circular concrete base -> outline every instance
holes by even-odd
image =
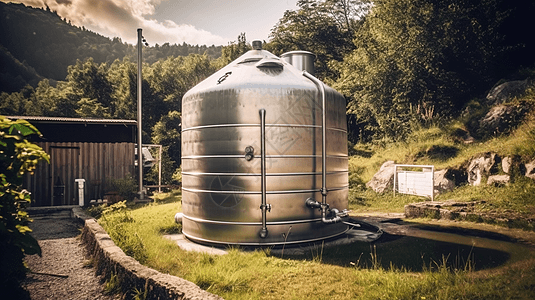
[[[358,242],[367,242],[369,243],[375,241],[381,237],[382,231],[379,227],[354,219],[350,219],[344,222],[350,228],[347,232],[334,238],[314,242],[288,245],[267,246],[273,254],[280,254],[284,253],[290,255],[298,255],[303,254],[319,247],[327,248],[350,244]],[[201,252],[216,255],[222,255],[227,253],[226,248],[222,247],[209,246],[193,242],[185,237],[183,234],[164,235],[164,237],[174,241],[182,250]],[[243,249],[256,249],[262,247],[247,247]]]

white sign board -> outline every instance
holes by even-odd
[[[394,194],[396,191],[399,193],[430,197],[433,201],[434,197],[434,166],[430,165],[395,165],[394,184]],[[414,169],[419,169],[422,171],[414,171]],[[410,170],[403,170],[405,169],[412,169]]]

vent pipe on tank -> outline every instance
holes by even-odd
[[[252,43],[252,46],[253,50],[262,50],[262,41],[258,40],[254,40]]]
[[[305,71],[312,75],[315,75],[314,63],[316,56],[314,53],[306,51],[292,51],[282,54],[281,57],[282,59],[301,71]]]
[[[339,210],[335,208],[329,208],[329,204],[327,202],[327,192],[326,173],[327,169],[326,158],[326,101],[325,88],[323,82],[307,72],[306,70],[303,70],[303,76],[313,82],[317,87],[321,97],[322,113],[322,187],[320,191],[322,196],[322,203],[309,197],[305,202],[306,206],[313,208],[320,208],[322,215],[322,222],[326,224],[342,222],[342,217],[347,217],[348,215],[346,210],[339,212]],[[328,213],[330,217],[326,217]]]

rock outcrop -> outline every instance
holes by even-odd
[[[501,104],[510,100],[515,97],[520,96],[525,93],[526,89],[531,86],[530,80],[526,79],[527,80],[515,81],[511,81],[503,83],[495,87],[488,93],[486,97],[487,101],[490,106]]]
[[[500,158],[496,153],[490,152],[477,155],[465,163],[459,169],[451,169],[435,170],[434,175],[434,190],[435,196],[439,194],[451,191],[456,187],[467,183],[471,185],[476,186],[483,184],[499,186],[510,183],[520,176],[524,176],[535,180],[535,159],[527,164],[523,164],[518,156]],[[366,185],[368,187],[379,193],[393,190],[394,175],[395,165],[394,161],[387,161],[382,165],[380,169]]]
[[[529,110],[528,105],[526,104],[519,104],[517,105],[499,105],[492,107],[486,115],[479,122],[478,134],[483,137],[501,134],[507,132],[519,125]]]
[[[535,180],[535,160],[525,165],[526,170],[525,175],[527,177]]]
[[[471,160],[471,161],[467,169],[468,177],[468,183],[474,186],[478,186],[482,183],[482,179],[484,175],[490,175],[492,170],[496,167],[497,159],[497,154],[488,152],[490,153],[485,153]]]
[[[455,181],[447,177],[449,177],[450,170],[446,169],[443,170],[435,171],[434,174],[434,191],[435,195],[441,194],[442,193],[452,191],[455,187]]]
[[[492,175],[490,176],[489,176],[487,181],[487,185],[504,185],[510,182],[511,180],[511,179],[510,175]]]
[[[372,179],[365,185],[373,190],[378,193],[382,193],[386,191],[391,191],[393,190],[395,163],[394,161],[387,161],[381,166],[380,170],[372,177]]]

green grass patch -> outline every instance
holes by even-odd
[[[359,144],[352,146],[349,152],[353,155],[349,159],[349,206],[351,210],[358,213],[369,212],[403,212],[404,205],[413,202],[425,201],[425,198],[398,194],[394,197],[392,192],[377,194],[364,186],[380,168],[383,163],[390,160],[400,164],[434,165],[436,171],[447,168],[458,169],[469,162],[471,158],[480,153],[492,152],[497,153],[500,157],[515,156],[525,163],[535,159],[535,112],[526,117],[523,123],[506,134],[493,137],[489,139],[466,144],[462,140],[467,133],[465,123],[461,120],[453,121],[444,126],[433,125],[414,129],[410,137],[404,142],[393,143]],[[459,201],[486,201],[486,204],[477,206],[478,212],[488,212],[492,213],[513,212],[532,219],[535,213],[534,181],[517,175],[514,182],[500,187],[482,185],[477,187],[462,184],[452,192],[443,194],[435,197],[436,201],[454,200]],[[532,94],[528,94],[522,101],[534,102]]]
[[[425,201],[426,198],[415,196],[396,193],[395,195],[392,191],[379,194],[370,189],[358,187],[349,189],[349,209],[355,213],[375,212],[394,213],[402,213],[404,210],[404,206],[410,203]]]
[[[161,235],[167,233],[180,231],[174,223],[174,214],[181,210],[180,195],[174,195],[150,204],[141,206],[117,205],[105,210],[99,222],[105,228],[117,245],[134,257],[141,257],[142,263],[154,269],[190,280],[204,289],[228,299],[468,299],[533,298],[535,290],[530,287],[535,278],[535,262],[531,261],[528,265],[520,268],[509,268],[506,275],[489,273],[482,277],[465,263],[470,259],[472,251],[469,245],[459,250],[458,246],[449,244],[437,245],[435,241],[415,238],[389,239],[385,242],[376,244],[362,243],[333,248],[318,246],[302,255],[275,255],[268,249],[253,251],[243,251],[238,248],[230,249],[227,255],[220,256],[184,251]],[[492,266],[497,257],[492,254],[492,260],[485,260],[486,255],[476,253],[475,257],[480,259],[474,265],[484,269]],[[406,199],[392,206],[399,206],[403,202],[412,200]],[[422,255],[422,250],[434,255]],[[460,252],[464,257],[454,259]],[[390,206],[385,197],[384,206]],[[136,291],[140,296],[143,291]]]

